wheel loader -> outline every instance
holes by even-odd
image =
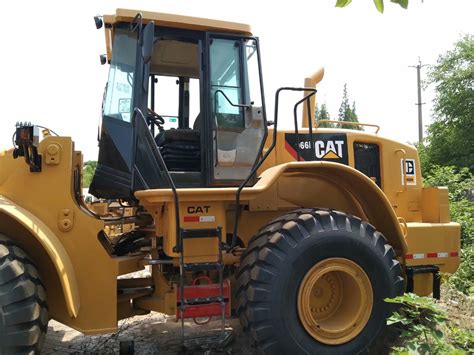
[[[105,33],[106,53],[99,58],[110,68],[102,106],[98,162],[89,190],[101,203],[84,203],[82,177],[83,158],[71,139],[27,122],[16,124],[13,148],[0,151],[0,354],[40,352],[50,318],[88,335],[117,332],[118,320],[158,311],[181,320],[183,344],[186,348],[225,345],[233,334],[225,322],[236,315],[257,351],[266,354],[354,354],[366,351],[379,352],[386,343],[386,319],[394,309],[384,299],[410,292],[440,298],[440,273],[453,273],[459,265],[460,225],[450,221],[448,191],[443,187],[423,187],[419,156],[413,146],[381,137],[375,124],[324,122],[334,128],[321,128],[313,120],[316,87],[325,74],[322,69],[307,77],[302,88],[282,87],[276,91],[274,115],[267,116],[259,41],[246,24],[118,8],[114,14],[94,17],[96,27]],[[199,339],[190,337],[186,320],[221,320],[216,333]],[[289,118],[279,115],[280,98],[296,93],[299,97]],[[282,120],[294,123],[291,129],[278,129]],[[134,277],[134,272],[150,270],[146,277]]]

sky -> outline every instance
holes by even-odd
[[[86,160],[97,160],[97,133],[104,87],[109,67],[100,65],[99,55],[105,52],[104,33],[94,27],[93,15],[111,14],[119,7],[210,18],[250,24],[254,33],[260,40],[268,118],[273,116],[273,95],[280,86],[303,86],[304,78],[323,65],[326,76],[318,86],[317,102],[326,103],[332,118],[337,117],[344,83],[348,84],[349,98],[355,100],[359,121],[381,125],[380,135],[405,142],[415,142],[418,136],[417,125],[417,106],[416,70],[408,66],[418,64],[418,57],[424,64],[435,64],[438,56],[450,48],[463,33],[474,33],[474,0],[410,0],[408,11],[386,0],[385,14],[378,13],[371,0],[356,0],[345,9],[334,8],[335,0],[289,1],[259,1],[163,0],[27,1],[1,1],[0,7],[3,30],[0,39],[0,66],[2,70],[0,92],[1,113],[0,126],[0,147],[9,148],[16,121],[26,121],[51,128],[61,135],[73,137],[77,149],[82,150]],[[293,96],[282,101],[280,115],[283,127],[291,127],[292,117],[291,106],[299,97]],[[423,107],[424,125],[429,124],[434,93],[431,87],[423,92]],[[425,67],[421,77],[427,77]]]

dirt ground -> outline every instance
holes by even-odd
[[[50,321],[46,339],[42,353],[47,354],[83,353],[102,354],[118,353],[121,341],[134,341],[134,349],[136,354],[174,354],[183,353],[181,342],[181,323],[175,321],[175,317],[168,317],[160,313],[153,313],[124,320],[119,323],[119,329],[117,333],[97,336],[85,336],[74,330],[55,321]],[[225,349],[206,351],[194,351],[195,354],[252,354],[253,352],[246,336],[242,333],[238,319],[231,319],[227,324],[233,329],[234,339]],[[215,320],[204,326],[199,326],[191,322],[185,322],[185,334],[190,337],[219,332],[221,321]]]
[[[135,354],[176,354],[183,353],[181,338],[181,323],[174,320],[176,318],[153,312],[147,315],[120,321],[117,333],[97,336],[85,336],[78,332],[55,321],[50,321],[47,336],[42,354],[63,354],[67,353],[84,354],[103,354],[118,353],[120,348],[120,342],[133,340]],[[440,305],[447,311],[449,320],[462,329],[474,329],[474,300],[454,290],[443,287]],[[193,354],[251,354],[255,353],[250,344],[246,335],[242,333],[238,319],[233,318],[228,321],[228,326],[233,329],[233,341],[223,349],[207,351],[194,351]],[[195,325],[192,321],[185,323],[185,332],[187,337],[193,337],[217,332],[220,326],[220,320],[215,320],[204,326]]]
[[[440,305],[447,313],[449,321],[453,323],[458,327],[464,329],[474,331],[474,299],[473,295],[467,296],[454,289],[443,286],[442,285]]]

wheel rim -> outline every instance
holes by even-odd
[[[330,258],[318,263],[309,270],[303,279],[299,288],[298,299],[298,310],[300,321],[308,333],[316,340],[329,345],[343,344],[355,338],[365,327],[369,319],[373,305],[373,293],[370,281],[364,270],[353,261],[343,258]]]

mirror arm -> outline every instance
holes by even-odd
[[[138,28],[140,29],[139,34],[139,38],[141,41],[140,34],[143,23],[143,15],[139,12],[138,12],[130,24],[130,31],[133,32]]]

